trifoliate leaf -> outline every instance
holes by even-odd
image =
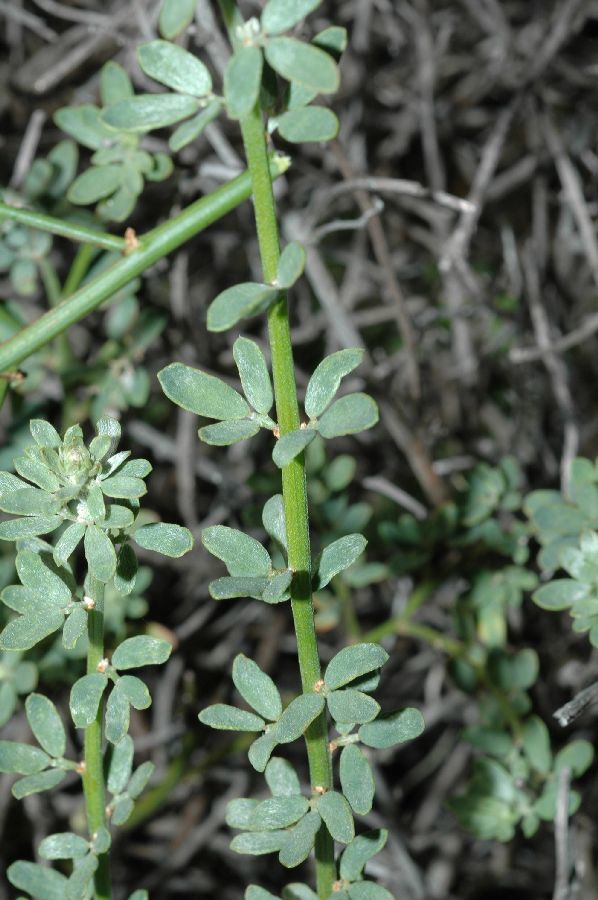
[[[168,398],[184,409],[207,418],[220,420],[237,419],[249,416],[250,407],[239,393],[218,378],[180,363],[172,363],[157,375],[164,392]]]
[[[165,40],[156,40],[138,47],[137,54],[140,66],[146,74],[155,80],[177,92],[197,97],[202,97],[210,93],[212,88],[212,80],[209,72],[203,63],[195,56],[177,45]]]

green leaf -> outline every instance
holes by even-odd
[[[273,757],[269,762],[265,770],[265,778],[268,786],[271,792],[274,796],[295,796],[301,794],[301,788],[299,779],[293,767],[287,760],[280,757]]]
[[[274,540],[285,550],[287,550],[287,538],[283,499],[281,494],[276,494],[268,500],[264,506],[262,514],[262,520],[264,528],[268,535]]]
[[[317,896],[314,891],[304,884],[298,883],[293,883],[285,886],[282,891],[282,896],[283,900],[318,900]]]
[[[112,665],[118,670],[126,670],[147,665],[155,665],[162,664],[168,660],[172,651],[172,644],[166,640],[146,635],[139,635],[124,640],[115,650],[112,657]]]
[[[173,152],[177,152],[186,146],[202,134],[209,124],[217,118],[220,113],[222,107],[222,103],[220,99],[214,99],[206,107],[194,117],[183,122],[170,137],[168,142],[170,148]]]
[[[67,891],[68,881],[66,877],[57,871],[37,864],[24,861],[17,861],[8,867],[7,876],[11,884],[20,890],[26,891],[36,900],[65,900],[68,895]]]
[[[258,541],[242,532],[227,526],[216,525],[207,528],[202,531],[201,539],[204,546],[210,553],[224,562],[231,576],[268,576],[272,567],[271,559],[267,551]]]
[[[258,800],[246,798],[238,798],[231,801],[227,804],[225,821],[228,826],[232,828],[245,829],[252,829],[253,813],[259,804]]]
[[[325,548],[317,559],[314,567],[315,571],[313,577],[313,589],[317,591],[323,589],[337,574],[351,566],[364,551],[367,544],[366,538],[359,534],[353,534],[341,537]]]
[[[234,119],[243,119],[253,110],[258,98],[262,78],[263,58],[262,51],[257,47],[248,45],[239,47],[230,58],[224,74],[224,95],[229,116]]]
[[[324,697],[320,693],[309,692],[296,697],[287,707],[272,730],[278,743],[284,744],[295,740],[302,736],[310,725],[323,710],[325,703]]]
[[[259,772],[263,772],[277,743],[273,730],[263,734],[254,741],[251,745],[248,752],[248,758],[253,768]]]
[[[176,37],[193,21],[197,0],[163,0],[160,10],[159,23],[160,34],[168,40],[172,40]]]
[[[585,773],[592,763],[594,758],[594,750],[592,746],[588,741],[582,740],[575,740],[568,744],[556,754],[554,765],[555,772],[560,772],[565,768],[569,768],[573,777],[578,777]]]
[[[119,680],[110,693],[107,700],[104,719],[106,740],[116,745],[126,734],[129,728],[130,716],[130,705],[125,692],[122,688]]]
[[[126,734],[121,740],[113,746],[109,764],[107,784],[108,790],[113,794],[118,794],[124,791],[131,776],[134,752],[134,746],[132,738]]]
[[[55,609],[62,610],[71,601],[71,590],[65,580],[50,568],[40,554],[28,549],[24,549],[17,554],[16,566],[21,582],[27,587],[39,594],[43,599],[45,606],[51,605]]]
[[[343,880],[356,881],[361,878],[364,867],[371,858],[384,848],[389,833],[385,830],[368,831],[357,836],[347,847],[343,852],[340,863],[340,876]]]
[[[348,893],[351,900],[394,900],[394,896],[384,887],[373,882],[367,881],[363,881],[350,885],[348,889]]]
[[[251,598],[261,600],[264,592],[268,585],[268,579],[264,577],[255,578],[247,576],[245,577],[222,577],[210,583],[209,588],[210,596],[217,601],[240,598]]]
[[[338,792],[331,790],[320,796],[317,802],[317,809],[334,840],[347,845],[355,836],[352,812],[348,802],[343,795]]]
[[[273,604],[285,601],[289,598],[288,590],[292,581],[293,574],[289,569],[276,574],[268,579],[267,585],[262,594],[261,598],[264,602]]]
[[[38,773],[50,765],[51,759],[42,749],[25,744],[0,740],[0,772],[7,773],[17,773],[23,775],[30,775]]]
[[[301,108],[290,110],[277,117],[274,121],[277,130],[282,138],[290,143],[320,143],[332,140],[337,136],[340,126],[339,120],[332,110],[319,106],[306,106]]]
[[[251,828],[255,830],[272,830],[289,827],[294,824],[307,812],[309,805],[307,798],[300,796],[277,796],[260,802],[255,809],[252,817]]]
[[[133,538],[140,547],[157,552],[172,558],[179,558],[191,550],[193,545],[193,538],[191,533],[188,529],[175,524],[167,523],[155,523],[141,527],[134,533]]]
[[[248,832],[238,835],[232,841],[230,846],[233,851],[240,853],[251,855],[262,855],[277,852],[284,846],[287,835],[285,831]]]
[[[256,885],[250,885],[246,890],[244,896],[244,900],[279,900],[276,896],[272,894],[268,891]]]
[[[234,419],[221,422],[200,428],[198,434],[200,439],[208,444],[218,446],[227,446],[252,437],[260,431],[260,423],[254,419],[246,418],[244,419]]]
[[[321,817],[318,812],[312,811],[304,815],[296,825],[288,831],[286,841],[279,854],[279,863],[288,868],[295,867],[306,860],[314,846],[317,834],[321,825]]]
[[[305,252],[304,248],[300,243],[293,241],[286,246],[281,255],[278,265],[276,281],[279,287],[286,289],[290,288],[300,277],[303,272],[305,264]]]
[[[62,611],[49,609],[43,612],[37,612],[33,615],[23,616],[8,623],[0,635],[0,650],[23,651],[30,649],[60,628],[65,620]]]
[[[317,45],[336,55],[340,56],[346,49],[348,41],[347,33],[347,29],[341,26],[330,26],[318,33],[311,42]]]
[[[158,373],[158,379],[166,396],[184,409],[207,418],[222,420],[243,418],[250,413],[250,407],[239,393],[219,379],[180,363],[172,363]]]
[[[374,778],[369,763],[363,752],[354,744],[349,744],[342,749],[340,760],[339,773],[342,791],[354,812],[360,815],[366,815],[371,812],[375,790]]]
[[[27,457],[21,457],[14,460],[14,465],[17,472],[24,478],[32,482],[45,491],[54,492],[60,488],[60,482],[55,473],[42,463],[35,459]],[[2,492],[0,486],[0,498]],[[25,487],[24,483],[21,487]]]
[[[137,580],[138,568],[138,561],[135,552],[129,543],[122,544],[117,557],[117,566],[114,579],[114,586],[117,591],[124,595],[130,595],[134,589]]]
[[[238,654],[235,658],[233,665],[232,674],[233,681],[239,693],[248,704],[262,717],[267,720],[274,721],[278,720],[282,712],[282,703],[278,689],[270,676],[263,672],[255,662],[242,654]]]
[[[545,776],[550,772],[552,764],[552,756],[549,732],[544,722],[537,716],[532,716],[524,722],[522,730],[522,742],[523,750],[532,768]]]
[[[49,533],[57,529],[63,522],[62,516],[58,515],[43,517],[33,517],[21,518],[0,522],[0,540],[16,541],[22,539]]]
[[[140,478],[119,473],[101,481],[100,486],[103,493],[109,497],[119,499],[137,499],[143,496],[147,493],[147,488],[144,481]]]
[[[83,897],[88,896],[90,888],[93,887],[92,882],[94,874],[98,867],[98,859],[95,854],[89,853],[88,855],[74,864],[73,871],[68,881],[67,900],[79,900]]]
[[[62,443],[60,436],[56,429],[48,422],[42,419],[32,419],[29,423],[29,427],[32,438],[39,447],[51,447],[55,449],[59,448]]]
[[[424,731],[424,720],[419,710],[412,708],[407,708],[403,710],[395,712],[360,727],[358,734],[361,741],[368,746],[378,749],[384,749],[417,737]]]
[[[180,94],[139,94],[129,99],[120,101],[112,106],[108,107],[102,114],[102,120],[108,125],[116,129],[132,132],[147,132],[153,129],[162,128],[172,125],[198,112],[199,102],[196,98]]]
[[[266,360],[259,346],[253,341],[243,337],[238,337],[233,346],[233,354],[245,396],[252,407],[260,414],[266,415],[272,407],[274,400],[272,386]]]
[[[84,536],[86,528],[84,524],[76,522],[69,525],[63,532],[54,548],[53,555],[55,563],[59,566],[66,566],[69,558],[76,549],[78,545]]]
[[[10,514],[30,516],[51,515],[57,512],[59,505],[57,499],[39,488],[26,486],[22,489],[9,493],[4,493],[0,498],[0,509]]]
[[[224,704],[215,704],[204,709],[199,715],[199,720],[204,724],[212,728],[222,730],[230,730],[248,732],[255,732],[264,731],[265,723],[263,719],[254,714],[236,707]]]
[[[335,690],[361,677],[382,667],[389,658],[388,654],[380,645],[373,643],[361,643],[348,646],[340,650],[329,663],[324,674],[324,679],[328,687]]]
[[[100,111],[97,107],[90,104],[83,104],[75,107],[65,107],[58,110],[54,115],[54,120],[61,129],[73,137],[82,145],[93,150],[97,150],[105,144],[109,144],[114,138],[114,131],[105,124],[100,118]],[[57,443],[48,446],[59,446]]]
[[[322,0],[268,0],[261,15],[261,22],[263,30],[270,34],[279,34],[292,28],[321,4]]]
[[[42,858],[48,860],[76,859],[83,858],[89,851],[89,844],[87,840],[71,832],[53,834],[45,838],[41,843],[39,847],[39,853]]]
[[[311,418],[317,418],[325,411],[332,401],[339,388],[342,379],[360,365],[363,359],[364,351],[360,348],[339,350],[328,356],[317,366],[308,383],[305,396],[305,412]]]
[[[281,436],[275,444],[272,454],[272,459],[280,469],[287,465],[301,453],[313,440],[316,436],[317,432],[311,428],[302,428],[287,433]]]
[[[251,317],[267,310],[277,298],[279,293],[279,289],[269,285],[258,283],[241,283],[225,290],[214,299],[208,308],[207,321],[208,330],[214,332],[222,332],[232,327],[242,319]]]
[[[26,714],[31,729],[36,739],[44,751],[52,757],[59,758],[63,757],[66,751],[66,734],[61,719],[55,706],[49,699],[39,693],[33,693],[28,696],[25,704]]]
[[[92,524],[86,527],[84,539],[85,556],[88,564],[90,574],[101,582],[106,583],[111,580],[116,570],[116,553],[111,540],[98,526]]]
[[[197,97],[202,97],[210,93],[212,89],[212,80],[209,72],[202,62],[186,50],[168,41],[160,40],[155,40],[138,48],[137,54],[140,66],[147,75],[172,90]]]
[[[111,824],[115,826],[121,826],[128,820],[134,808],[134,801],[128,796],[122,796],[113,805],[112,809]]]
[[[375,700],[363,692],[352,689],[333,691],[327,697],[328,710],[336,723],[344,723],[364,724],[373,720],[380,711],[380,706]]]
[[[571,579],[556,579],[537,590],[532,596],[533,601],[539,606],[546,610],[556,611],[565,609],[586,596],[588,591],[588,586]]]
[[[109,681],[105,673],[95,672],[86,675],[77,680],[71,688],[69,705],[73,722],[77,728],[85,728],[95,720],[101,699]]]
[[[65,779],[67,773],[64,769],[52,768],[38,773],[23,777],[13,784],[11,791],[15,799],[20,800],[27,796],[53,789],[55,787]]]
[[[134,676],[123,675],[118,682],[119,689],[124,695],[131,706],[138,710],[147,709],[151,704],[151,697],[148,689],[142,680]]]
[[[100,93],[103,106],[107,106],[123,99],[133,96],[133,87],[129,75],[123,67],[113,61],[109,61],[103,65],[100,71]]]
[[[332,93],[338,90],[339,84],[339,72],[333,59],[323,50],[290,37],[278,37],[268,41],[265,50],[266,58],[271,67],[283,77],[289,81],[298,83],[318,93]]]
[[[378,408],[374,400],[365,393],[355,393],[336,400],[323,414],[318,423],[318,430],[324,438],[329,439],[340,436],[357,433],[373,427],[378,421],[379,417]]]
[[[135,770],[127,788],[127,792],[131,798],[135,799],[142,793],[150,779],[155,769],[154,764],[149,761],[144,763]]]
[[[93,203],[110,196],[121,184],[125,176],[125,171],[123,165],[117,164],[116,165],[92,166],[77,177],[68,190],[67,197],[71,203],[82,205]]]

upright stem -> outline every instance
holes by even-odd
[[[282,469],[282,486],[288,545],[288,561],[290,569],[295,573],[291,589],[291,600],[302,685],[304,692],[312,691],[321,676],[320,663],[315,628],[311,584],[311,563],[308,506],[304,458],[302,454]],[[241,122],[241,126],[248,167],[251,176],[255,216],[264,280],[269,283],[275,281],[280,252],[278,225],[269,167],[264,125],[260,108],[257,104],[252,113]],[[286,294],[282,293],[267,315],[277,416],[281,434],[297,429],[300,422]],[[332,773],[326,716],[324,711],[314,722],[306,733],[307,749],[312,787],[332,788]],[[323,900],[330,895],[336,876],[333,840],[323,824],[316,841],[316,871],[318,896]]]
[[[103,766],[102,730],[104,704],[100,703],[96,718],[84,731],[84,764],[83,785],[88,826],[90,835],[94,835],[100,827],[106,827],[106,797]],[[104,657],[104,584],[89,576],[86,585],[87,592],[96,605],[88,614],[88,632],[89,644],[87,658],[87,675],[98,671],[98,665]],[[95,900],[110,900],[112,895],[108,853],[99,856],[99,864],[94,877]]]

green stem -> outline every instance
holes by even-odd
[[[303,692],[312,691],[322,676],[315,629],[311,582],[311,562],[307,492],[304,459],[302,454],[282,469],[282,488],[287,534],[289,568],[295,573],[291,589],[291,600]],[[264,125],[260,108],[256,106],[252,113],[240,123],[248,166],[252,181],[255,217],[264,279],[268,284],[275,281],[280,253],[278,225],[269,167]],[[282,293],[267,315],[277,416],[281,434],[297,429],[300,424],[292,346],[286,295]],[[324,711],[307,730],[306,738],[311,784],[328,789],[332,788],[332,773],[326,715]],[[316,840],[316,871],[318,896],[325,899],[330,895],[336,876],[333,841],[326,827],[322,826]]]
[[[114,293],[137,277],[153,264],[173,251],[251,196],[251,179],[249,173],[244,173],[211,194],[193,203],[172,219],[155,228],[139,239],[139,247],[116,262],[108,269],[83,286],[70,297],[64,300],[16,335],[0,345],[0,372],[11,369],[93,311]],[[270,170],[273,177],[277,177],[287,170],[290,163],[287,157],[275,156],[269,159]]]
[[[87,819],[90,836],[94,835],[101,828],[106,826],[106,798],[103,768],[102,728],[103,722],[103,703],[100,703],[96,718],[84,731],[84,761],[83,786]],[[88,632],[89,644],[87,658],[87,674],[98,672],[98,666],[104,658],[104,585],[89,575],[86,585],[87,594],[94,602],[95,606],[88,614]],[[95,900],[111,900],[111,889],[109,854],[103,854],[98,857],[98,867],[94,876]]]
[[[99,232],[92,228],[78,224],[68,222],[43,213],[12,206],[0,201],[0,223],[6,219],[11,220],[38,230],[49,232],[57,236],[65,237],[78,242],[82,242],[113,250],[124,251],[127,245],[125,239],[112,234]]]
[[[65,281],[63,289],[63,295],[68,298],[77,290],[86,274],[96,252],[95,248],[90,244],[85,244],[79,247]]]

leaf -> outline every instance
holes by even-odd
[[[363,752],[354,744],[349,744],[343,748],[340,759],[339,772],[342,791],[354,812],[360,815],[366,815],[371,812],[375,790],[374,778],[369,764]]]
[[[358,734],[361,741],[368,746],[378,749],[385,749],[408,740],[412,740],[420,735],[424,729],[424,720],[419,710],[412,708],[408,708],[395,712],[360,727]]]
[[[241,283],[227,289],[221,293],[213,300],[208,309],[207,320],[207,329],[212,332],[222,332],[232,327],[242,319],[251,317],[267,310],[277,299],[279,292],[278,288],[259,283]]]
[[[222,420],[243,418],[250,413],[250,408],[242,396],[236,391],[218,378],[180,363],[173,363],[159,372],[158,379],[166,396],[175,403],[184,409],[207,418]]]
[[[343,852],[340,862],[340,878],[349,881],[356,881],[361,878],[364,867],[371,858],[384,848],[389,833],[385,830],[375,830],[358,835],[347,847]]]
[[[111,580],[116,570],[116,553],[111,540],[98,526],[92,524],[86,527],[84,539],[85,556],[88,564],[90,574],[101,582],[106,583]]]
[[[119,473],[103,480],[100,484],[102,492],[109,497],[119,499],[137,499],[143,496],[147,493],[147,488],[144,481],[140,478]]]
[[[553,611],[563,610],[572,605],[579,600],[585,598],[588,590],[587,585],[578,582],[572,579],[555,579],[534,592],[531,599],[541,608]]]
[[[199,713],[199,720],[204,724],[214,729],[253,732],[264,731],[265,723],[263,719],[254,714],[236,707],[224,704],[216,704],[206,708]]]
[[[266,416],[272,407],[274,400],[272,386],[266,360],[259,346],[253,341],[243,337],[238,337],[233,346],[233,354],[245,396],[252,407],[259,413]]]
[[[26,457],[17,458],[13,461],[16,471],[24,478],[32,482],[45,491],[54,492],[60,489],[60,482],[55,473],[36,459]]]
[[[357,433],[373,427],[378,421],[379,417],[378,408],[374,400],[365,393],[355,393],[336,400],[323,414],[318,423],[318,430],[324,439],[329,439],[340,436]]]
[[[147,761],[138,767],[133,774],[128,785],[127,792],[131,798],[135,799],[142,793],[150,779],[155,769],[155,765],[151,761]]]
[[[91,887],[94,874],[98,867],[98,859],[95,854],[91,853],[74,864],[73,871],[68,881],[67,896],[67,900],[80,900],[80,898],[87,896]]]
[[[50,568],[40,554],[28,549],[23,549],[17,555],[16,566],[21,582],[28,588],[37,593],[43,598],[44,606],[51,606],[56,609],[62,610],[71,601],[71,589],[63,578]]]
[[[272,459],[280,469],[287,465],[301,453],[313,440],[316,436],[317,432],[311,428],[303,428],[286,433],[279,438],[274,447],[272,454]]]
[[[65,107],[58,110],[54,115],[54,120],[60,129],[73,137],[82,145],[93,150],[97,150],[105,144],[109,144],[114,138],[114,131],[105,124],[100,118],[100,111],[97,107],[90,104],[83,104],[75,107]],[[48,446],[59,446],[57,443]]]
[[[108,677],[103,673],[95,672],[83,676],[75,682],[71,689],[69,704],[73,722],[77,728],[84,728],[91,724],[96,718],[100,702],[108,683]]]
[[[62,642],[65,649],[70,650],[74,649],[79,639],[86,633],[88,620],[85,608],[81,604],[73,607],[69,615],[64,622],[62,634]]]
[[[366,538],[359,534],[352,534],[339,538],[324,549],[316,561],[313,579],[313,590],[318,591],[325,587],[338,574],[352,565],[363,552],[367,544]]]
[[[230,58],[224,74],[224,95],[229,116],[234,119],[243,119],[253,110],[258,98],[262,78],[263,58],[261,49],[254,46],[248,45],[239,47]]]
[[[262,514],[262,522],[265,530],[270,537],[277,542],[283,549],[287,550],[287,538],[283,498],[281,494],[276,494],[268,500],[264,506]]]
[[[346,50],[348,41],[347,33],[347,29],[341,26],[329,26],[315,36],[311,42],[321,47],[334,54],[340,56]]]
[[[270,577],[261,598],[264,602],[273,604],[285,601],[289,598],[288,590],[292,581],[293,573],[289,570],[285,570]]]
[[[62,611],[49,609],[43,613],[38,612],[30,616],[23,616],[8,623],[0,635],[0,649],[15,651],[25,651],[30,649],[60,628],[65,620]]]
[[[57,565],[65,567],[69,558],[75,550],[84,536],[86,528],[84,524],[76,522],[71,524],[64,530],[54,548],[53,555],[54,560]]]
[[[134,752],[134,746],[132,738],[126,734],[121,740],[113,746],[108,771],[107,786],[109,791],[113,794],[118,794],[124,791],[131,775]]]
[[[129,99],[120,101],[112,106],[108,107],[102,114],[102,120],[108,125],[116,129],[131,132],[147,132],[153,129],[168,127],[198,112],[199,106],[199,101],[193,97],[180,94],[139,94]]]
[[[556,754],[554,765],[555,772],[560,772],[565,768],[569,768],[573,777],[578,777],[585,773],[592,763],[594,758],[594,750],[592,746],[588,741],[582,740],[574,740]]]
[[[335,690],[362,676],[381,668],[389,658],[388,654],[380,645],[373,643],[361,643],[348,646],[340,650],[329,663],[324,674],[324,679],[328,687]]]
[[[322,0],[268,0],[261,15],[261,22],[263,30],[270,34],[278,34],[291,29],[321,4]]]
[[[92,166],[77,177],[68,190],[67,197],[71,203],[83,205],[93,203],[110,196],[121,184],[124,178],[125,170],[121,164],[115,165]]]
[[[272,753],[277,744],[277,742],[272,730],[271,730],[258,737],[251,745],[248,752],[249,762],[256,771],[260,772],[264,771]]]
[[[373,882],[367,881],[363,881],[349,885],[348,893],[351,900],[394,900],[394,896],[384,887]]]
[[[198,137],[206,129],[209,124],[217,118],[220,113],[222,106],[222,101],[218,98],[213,100],[200,112],[194,117],[183,122],[173,133],[170,137],[168,143],[170,148],[173,152],[177,152],[186,146]]]
[[[266,59],[272,68],[288,81],[296,82],[318,93],[333,93],[338,90],[340,78],[337,67],[333,59],[323,50],[290,37],[277,37],[268,41],[265,48]]]
[[[268,786],[271,792],[274,796],[295,796],[301,794],[301,788],[299,779],[293,767],[287,760],[280,757],[273,757],[269,762],[265,770],[265,778]]]
[[[317,418],[325,411],[332,401],[339,388],[342,379],[360,365],[363,359],[364,350],[360,348],[339,350],[328,356],[317,366],[308,383],[305,396],[305,412],[311,418]]]
[[[10,514],[30,516],[45,515],[51,515],[57,512],[59,504],[56,498],[37,488],[28,486],[10,493],[4,493],[0,498],[0,509]]]
[[[27,891],[36,900],[66,900],[68,882],[65,876],[55,870],[37,864],[24,861],[17,861],[8,867],[7,876],[11,884],[20,890]]]
[[[260,431],[260,423],[254,419],[246,418],[244,419],[234,419],[221,422],[200,428],[198,434],[200,439],[208,444],[218,446],[227,446],[252,437]]]
[[[126,734],[129,728],[130,716],[130,707],[128,699],[125,692],[121,687],[121,683],[119,680],[110,693],[107,700],[104,719],[106,740],[114,744],[118,743]]]
[[[163,0],[160,10],[159,23],[160,34],[168,40],[172,40],[176,37],[193,21],[197,0]]]
[[[112,825],[119,826],[123,825],[129,818],[134,808],[134,802],[129,796],[122,796],[113,804],[111,820]]]
[[[552,765],[552,756],[549,732],[544,722],[537,716],[532,716],[524,722],[522,730],[522,747],[530,765],[537,772],[546,775],[550,772]]]
[[[282,712],[282,703],[278,689],[270,676],[263,672],[255,662],[242,654],[238,654],[235,658],[233,665],[232,674],[233,681],[239,693],[248,704],[262,717],[267,720],[274,721],[278,720]]]
[[[276,896],[272,894],[268,891],[256,885],[251,885],[247,887],[244,896],[244,900],[279,900]]]
[[[217,601],[240,598],[251,598],[261,600],[264,591],[268,585],[268,579],[264,577],[255,578],[247,576],[248,577],[222,577],[210,583],[209,588],[210,596]]]
[[[124,595],[130,595],[134,589],[137,580],[138,568],[138,561],[135,552],[129,543],[124,543],[121,546],[117,559],[117,566],[114,578],[114,586],[117,591]]]
[[[316,836],[320,828],[322,820],[318,812],[312,811],[304,815],[301,819],[287,834],[287,840],[279,853],[279,863],[288,868],[296,867],[308,857],[315,844]]]
[[[54,768],[24,777],[14,783],[11,790],[14,797],[19,800],[30,795],[52,789],[62,782],[66,776],[66,771],[62,769]]]
[[[331,790],[318,797],[317,808],[333,839],[341,843],[348,844],[355,836],[352,812],[348,802],[343,795],[338,792]]]
[[[89,851],[89,844],[87,840],[71,832],[64,832],[50,835],[43,840],[39,847],[39,853],[42,858],[48,860],[76,859],[83,858]]]
[[[300,277],[304,269],[306,256],[304,247],[298,242],[294,241],[286,246],[282,253],[278,264],[277,275],[277,283],[281,288],[286,289],[290,288]]]
[[[103,106],[107,106],[120,100],[125,99],[133,95],[133,87],[129,75],[123,67],[113,61],[109,61],[103,65],[100,71],[100,93]]]
[[[120,678],[118,682],[119,688],[131,706],[138,710],[142,710],[148,708],[151,704],[151,697],[148,689],[142,680],[134,676],[125,675]]]
[[[29,423],[29,427],[32,438],[39,447],[51,447],[56,449],[60,447],[62,443],[60,436],[56,429],[48,422],[42,419],[32,419]]]
[[[259,804],[258,800],[246,798],[239,798],[231,800],[227,805],[225,822],[230,828],[246,829],[251,829],[252,825],[253,813]]]
[[[27,698],[25,705],[27,720],[36,739],[44,751],[54,758],[62,758],[66,751],[66,734],[61,719],[55,706],[49,699],[39,693],[31,693]]]
[[[153,79],[177,92],[188,94],[195,97],[202,97],[210,93],[212,89],[212,80],[209,72],[203,63],[190,53],[177,45],[164,40],[155,40],[138,48],[137,54],[139,63],[144,72]]]
[[[334,691],[327,696],[328,709],[335,722],[342,723],[364,724],[373,720],[381,710],[379,704],[365,693],[357,690],[349,689],[348,690]]]
[[[296,697],[287,707],[272,730],[278,743],[284,744],[296,740],[304,734],[310,725],[323,710],[325,703],[324,697],[320,694],[315,692],[309,692]]]
[[[168,660],[172,651],[172,644],[165,640],[147,635],[140,635],[126,639],[117,647],[112,656],[112,665],[118,670],[126,670],[147,665],[155,665],[162,664]]]
[[[314,891],[304,884],[298,883],[287,884],[283,889],[282,894],[283,900],[318,900],[317,896]]]
[[[17,773],[23,775],[31,775],[40,772],[51,764],[50,757],[41,749],[22,743],[0,740],[0,773]]]
[[[252,817],[251,826],[252,830],[271,830],[288,827],[294,824],[307,812],[309,805],[307,798],[300,796],[277,796],[260,802],[255,809]]]
[[[191,533],[188,529],[175,524],[167,523],[154,523],[142,527],[135,531],[133,538],[140,547],[160,553],[171,558],[179,558],[191,550],[193,546],[193,538]]]
[[[37,536],[49,533],[55,530],[62,524],[63,520],[62,516],[58,515],[53,516],[21,518],[0,522],[0,540],[16,541],[24,538]]]
[[[339,120],[332,110],[319,106],[306,106],[302,108],[290,110],[277,117],[274,121],[278,132],[282,138],[290,143],[320,143],[332,140],[337,136],[340,126]]]
[[[231,576],[268,576],[272,567],[270,555],[258,541],[242,532],[227,526],[215,525],[202,530],[201,539],[204,547],[213,555],[224,562]]]
[[[282,831],[248,832],[236,836],[231,843],[230,847],[235,852],[252,855],[262,855],[277,852],[284,846],[287,837],[286,832]]]

